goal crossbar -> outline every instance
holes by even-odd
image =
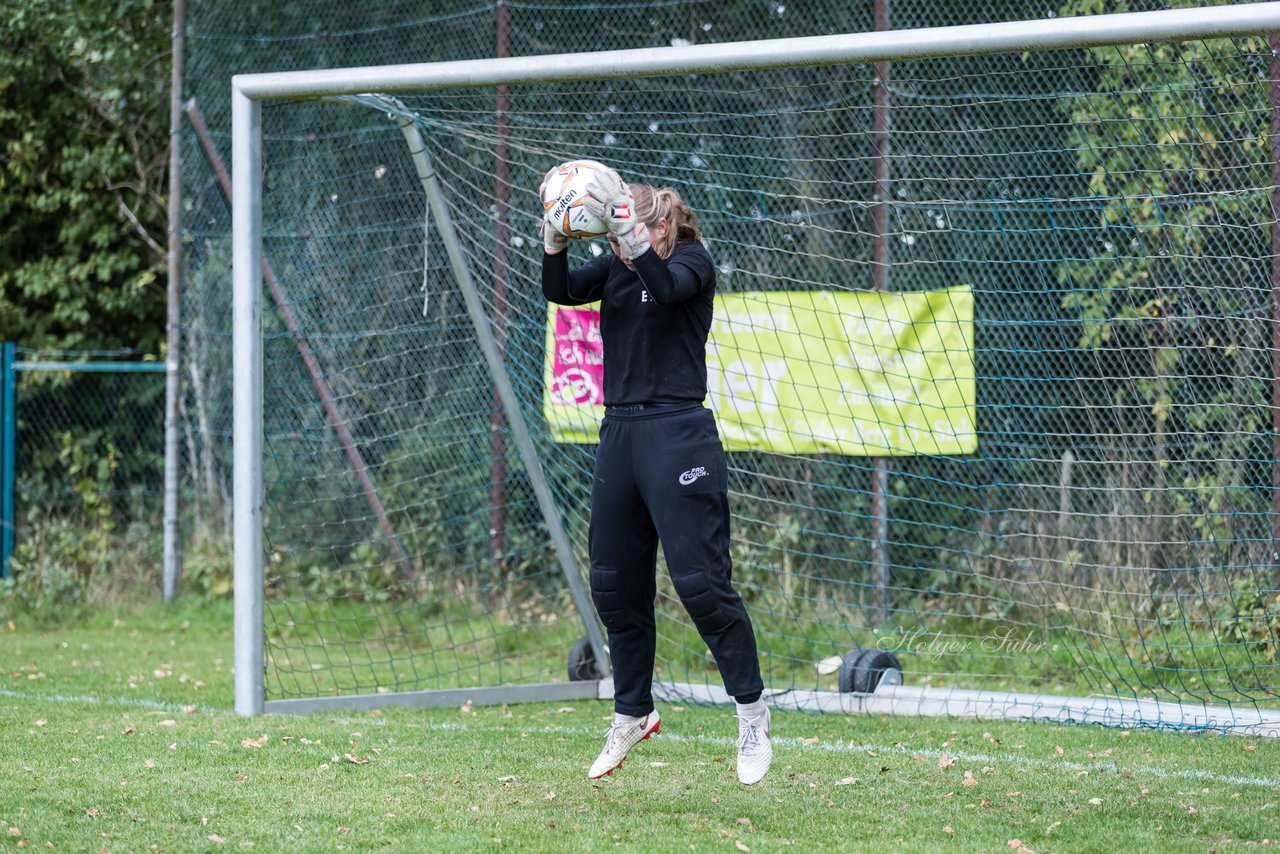
[[[629,78],[810,66],[854,64],[968,55],[1094,47],[1116,44],[1252,35],[1280,30],[1280,1],[1236,6],[1167,10],[865,33],[598,52],[305,71],[236,75],[232,80],[234,94],[252,99],[281,99],[378,92],[389,93],[440,89]]]

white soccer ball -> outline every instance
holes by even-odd
[[[597,170],[608,169],[604,165],[592,160],[575,160],[561,164],[548,181],[543,194],[544,214],[547,225],[568,238],[587,238],[604,236],[608,230],[607,222],[589,211],[583,203],[587,197],[586,187]]]

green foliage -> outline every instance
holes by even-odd
[[[1242,645],[1261,655],[1269,662],[1276,662],[1280,654],[1280,595],[1260,589],[1255,585],[1239,585],[1231,603],[1232,614],[1217,627],[1218,639],[1225,643]]]
[[[1248,282],[1266,280],[1258,259],[1266,259],[1266,230],[1251,227],[1267,200],[1251,188],[1269,186],[1267,107],[1262,101],[1270,52],[1262,38],[1235,40],[1211,40],[1095,48],[1084,52],[1098,79],[1092,90],[1063,98],[1062,109],[1071,119],[1068,141],[1076,149],[1078,171],[1088,176],[1102,233],[1088,258],[1059,264],[1058,280],[1069,287],[1062,305],[1082,320],[1080,347],[1102,352],[1141,348],[1146,364],[1125,363],[1138,373],[1133,382],[1120,383],[1110,404],[1141,403],[1149,408],[1153,431],[1163,433],[1174,401],[1187,393],[1191,375],[1215,373],[1201,368],[1206,357],[1230,364],[1233,373],[1249,373],[1239,351],[1256,349],[1251,322],[1239,322],[1264,295],[1245,289]],[[1063,9],[1063,15],[1129,11],[1129,3],[1074,0]],[[1225,69],[1240,68],[1242,58],[1253,79],[1227,78]]]
[[[185,597],[192,597],[213,599],[230,598],[234,589],[233,562],[229,543],[225,538],[203,537],[191,547],[183,550],[182,563],[181,593]]]
[[[0,339],[17,340],[27,347],[72,348],[130,347],[156,353],[163,337],[165,211],[163,195],[167,149],[167,55],[170,37],[168,4],[147,0],[93,0],[76,3],[73,14],[66,3],[34,0],[11,5],[0,19],[0,295]]]

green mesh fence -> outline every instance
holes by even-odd
[[[721,301],[770,291],[855,295],[876,285],[870,261],[888,246],[887,293],[900,296],[963,287],[973,296],[972,350],[955,350],[955,365],[972,364],[977,450],[873,456],[754,447],[730,453],[735,581],[752,611],[774,700],[848,687],[836,663],[858,648],[893,651],[909,686],[956,693],[976,689],[1219,705],[1231,713],[1274,707],[1280,617],[1274,553],[1272,271],[1271,50],[1261,38],[892,63],[887,90],[888,160],[877,157],[872,68],[861,66],[512,88],[473,90],[264,107],[266,307],[265,449],[269,700],[563,679],[566,653],[583,632],[469,320],[396,119],[412,120],[425,140],[580,567],[584,566],[593,445],[554,441],[543,392],[547,307],[540,294],[537,185],[549,165],[578,156],[604,160],[632,179],[674,185],[698,212],[718,266]],[[253,37],[197,7],[191,19],[190,87],[208,116],[208,143],[227,151],[226,80],[230,72],[492,56],[497,10],[489,4],[447,14],[349,23],[297,6],[295,22],[255,20]],[[871,9],[800,15],[780,4],[610,6],[507,4],[512,54],[869,30]],[[188,412],[198,413],[209,490],[229,472],[228,210],[195,134],[188,134]],[[684,686],[716,685],[714,666],[659,570],[659,677]],[[1010,3],[995,9],[894,7],[896,28],[1042,15],[1045,10]],[[1141,708],[1126,723],[1184,725],[1167,707]],[[875,186],[887,167],[887,229],[877,231]],[[583,241],[569,250],[579,262],[608,248]]]
[[[8,570],[20,582],[28,566],[42,571],[44,588],[72,592],[96,574],[109,579],[116,569],[113,558],[147,559],[159,573],[164,481],[164,365],[127,351],[37,351],[18,347],[9,378],[14,388],[12,432],[13,552]],[[49,605],[68,604],[51,595]]]

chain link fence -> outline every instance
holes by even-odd
[[[230,155],[230,79],[236,73],[364,66],[655,47],[870,31],[874,25],[874,3],[709,2],[705,0],[675,0],[602,4],[580,0],[429,2],[398,0],[360,9],[323,0],[286,4],[253,3],[244,8],[194,0],[188,3],[184,94],[191,114],[208,129],[204,139],[191,121],[183,129],[183,355],[184,409],[195,444],[193,477],[201,525],[220,524],[229,516],[224,503],[230,493],[230,207],[209,147],[226,160]],[[889,10],[888,26],[897,29],[1047,17],[1060,12],[1058,5],[1038,0],[1012,2],[931,4],[894,2]],[[308,116],[301,112],[278,134],[313,133]],[[740,153],[749,160],[752,148],[770,145],[770,140],[743,141]],[[1133,4],[1154,9],[1163,4]]]
[[[976,651],[984,620],[1057,633],[1060,643],[1033,668],[999,653],[917,663],[936,684],[1010,687],[1009,675],[1079,691],[1275,702],[1273,436],[1269,424],[1273,348],[1264,324],[1272,302],[1267,125],[1275,106],[1265,41],[1254,39],[916,61],[866,67],[454,92],[264,108],[267,404],[265,468],[275,696],[433,687],[479,680],[466,656],[501,665],[523,644],[537,659],[527,670],[508,662],[505,678],[538,678],[571,638],[559,629],[531,649],[528,629],[564,609],[543,522],[492,396],[473,333],[390,116],[417,123],[449,188],[465,249],[529,418],[540,418],[545,309],[536,281],[536,181],[555,157],[589,156],[679,187],[706,224],[727,294],[768,288],[913,291],[972,286],[979,451],[970,455],[901,457],[884,465],[863,456],[735,453],[735,564],[763,627],[772,684],[813,688],[812,664],[885,625],[924,626]],[[233,73],[651,47],[871,30],[873,5],[675,2],[639,4],[515,3],[384,5],[360,16],[305,2],[252,15],[200,3],[190,10],[187,92],[195,121],[185,134],[184,380],[197,492],[210,519],[224,514],[230,474],[231,373],[229,208],[216,164],[229,153],[228,80]],[[893,30],[1106,11],[1084,3],[894,4],[888,22]],[[547,446],[539,447],[575,545],[585,543],[591,448]],[[662,669],[692,681],[707,678],[698,640],[664,628]],[[375,611],[379,634],[362,634],[360,604],[397,589],[412,603]],[[463,594],[491,605],[483,617],[449,610]],[[665,589],[660,607],[679,626],[679,604]],[[880,283],[868,272],[882,252],[890,262]]]
[[[132,557],[143,559],[159,573],[164,481],[164,364],[127,351],[35,351],[9,345],[12,358],[5,361],[5,424],[4,483],[10,488],[4,504],[7,530],[11,535],[8,569],[34,566],[74,573],[73,564],[86,566],[93,561],[77,559],[78,546],[86,557],[107,562],[100,570],[109,574],[121,567],[108,565],[110,555],[93,553],[91,540],[116,541],[111,553],[118,556],[127,548]]]

